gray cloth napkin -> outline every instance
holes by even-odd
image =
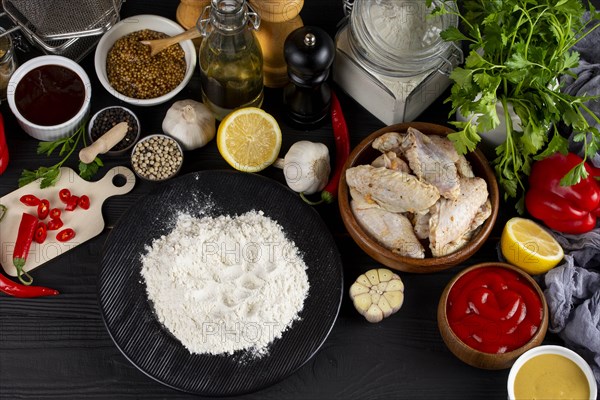
[[[549,307],[550,317],[549,330],[559,335],[568,347],[580,354],[591,366],[597,382],[600,386],[600,224],[597,224],[595,229],[587,233],[579,235],[565,235],[558,232],[552,232],[566,253],[563,263],[544,275],[545,295]],[[573,70],[575,77],[566,77],[562,80],[564,92],[573,95],[600,95],[600,27],[591,32],[573,48],[580,53],[580,65]],[[569,141],[571,151],[583,156],[583,143],[573,141],[572,134]],[[596,115],[600,117],[600,100],[592,100],[586,104]],[[591,161],[596,167],[600,167],[600,152]],[[591,125],[600,130],[600,125],[591,118],[586,117]]]
[[[572,71],[577,77],[565,76],[562,80],[563,87],[562,91],[567,94],[579,96],[591,96],[600,95],[600,45],[600,27],[591,32],[572,48],[580,53],[580,65]],[[574,142],[571,134],[570,141],[570,151],[583,156],[583,147],[582,142]],[[597,116],[600,116],[600,100],[586,102],[586,104]],[[586,114],[586,118],[590,124],[600,130],[600,125],[590,116]],[[597,153],[591,161],[596,167],[600,167],[600,153]],[[589,143],[591,134],[588,135],[588,141]],[[585,18],[590,19],[587,13]]]
[[[549,331],[557,333],[564,340],[566,345],[582,356],[591,366],[597,381],[600,385],[600,271],[578,266],[577,257],[567,253],[564,263],[546,273],[544,280],[546,286],[545,293],[550,315]],[[596,264],[600,258],[600,228],[594,232],[596,236],[596,248],[589,247],[575,251],[583,258],[594,257]],[[556,234],[561,245],[569,240]],[[565,248],[566,252],[571,251]]]

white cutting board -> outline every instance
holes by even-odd
[[[106,199],[112,196],[125,194],[132,190],[136,181],[134,173],[128,168],[119,166],[108,171],[103,178],[95,182],[90,182],[83,179],[73,170],[62,166],[58,182],[52,187],[41,189],[39,180],[28,184],[0,198],[0,204],[7,206],[7,211],[0,224],[0,263],[7,274],[15,277],[17,273],[12,261],[15,242],[23,211],[37,216],[37,208],[24,205],[20,200],[21,196],[31,193],[41,199],[48,199],[52,208],[61,208],[61,219],[65,225],[58,230],[48,231],[48,236],[43,244],[39,244],[34,241],[31,246],[24,270],[30,271],[73,248],[98,235],[103,231],[105,224],[102,212],[102,205]],[[85,210],[78,207],[73,211],[64,211],[65,204],[60,201],[58,194],[63,187],[69,189],[72,195],[87,195],[90,200],[90,208]],[[71,228],[76,232],[76,236],[68,242],[62,243],[56,240],[56,234],[66,228]],[[113,181],[116,176],[121,176],[121,183],[124,179],[126,184],[117,187]],[[74,265],[76,260],[66,260]],[[43,221],[47,223],[50,217]]]

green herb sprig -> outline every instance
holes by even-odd
[[[525,190],[524,182],[535,160],[544,158],[556,152],[567,152],[568,141],[559,133],[558,124],[562,123],[575,131],[574,140],[584,142],[585,157],[592,157],[600,148],[600,132],[589,121],[600,123],[600,119],[584,103],[598,98],[591,96],[571,96],[560,92],[559,79],[565,75],[574,75],[570,70],[579,65],[579,54],[571,49],[576,43],[600,25],[600,14],[589,4],[591,29],[587,30],[583,16],[586,10],[581,0],[466,0],[460,3],[460,12],[452,0],[435,1],[433,15],[454,14],[461,20],[461,28],[451,27],[442,32],[442,38],[448,41],[466,41],[469,49],[464,66],[454,69],[450,77],[453,82],[450,96],[446,101],[452,104],[451,116],[458,111],[469,118],[465,121],[452,122],[459,130],[449,136],[460,153],[474,150],[481,139],[480,134],[495,128],[501,123],[495,108],[499,101],[505,113],[506,141],[496,148],[496,157],[492,162],[499,182],[505,193],[505,198],[516,197]],[[569,172],[561,182],[566,185],[575,184],[588,175],[581,164]],[[521,129],[512,125],[509,112],[511,106],[521,121]],[[522,200],[516,207],[523,210]],[[591,140],[587,140],[587,133],[591,133]],[[433,0],[427,0],[429,6]]]
[[[82,141],[84,147],[86,146],[85,133],[85,122],[71,136],[51,142],[40,142],[37,149],[37,154],[50,156],[57,148],[60,148],[58,155],[64,157],[59,162],[49,167],[42,166],[33,171],[24,169],[18,182],[20,188],[21,187],[36,180],[41,178],[40,184],[40,188],[45,188],[55,185],[60,176],[60,168],[70,157],[78,146],[79,142]],[[87,164],[80,161],[78,167],[80,176],[86,180],[90,180],[104,164],[98,156],[91,163]]]

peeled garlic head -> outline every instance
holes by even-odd
[[[377,269],[372,269],[359,276],[350,288],[349,293],[356,309],[362,315],[371,323],[376,323],[389,316],[395,313],[401,308],[404,298],[404,284],[398,275],[387,269],[381,268]]]

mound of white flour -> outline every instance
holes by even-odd
[[[280,225],[260,212],[252,211],[239,216],[225,216],[196,218],[186,214],[180,214],[175,227],[170,233],[154,240],[142,257],[142,275],[145,280],[148,295],[161,322],[191,353],[204,354],[232,353],[238,350],[251,350],[256,356],[266,354],[268,345],[290,327],[302,309],[309,287],[306,266],[293,242],[287,239]]]

